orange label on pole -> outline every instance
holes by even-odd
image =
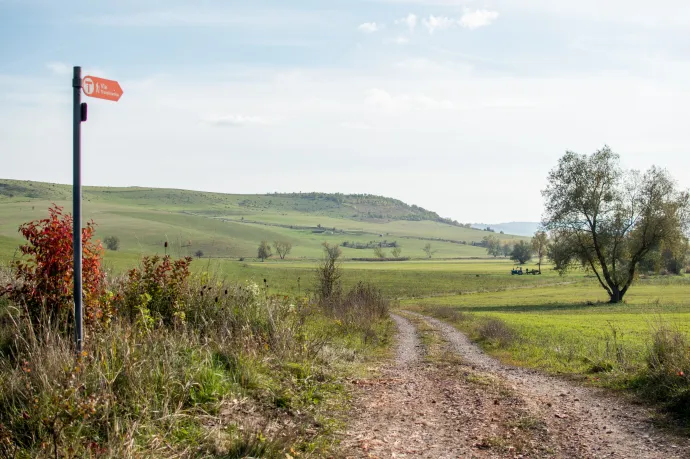
[[[82,80],[82,88],[85,95],[91,97],[114,101],[118,101],[122,95],[123,91],[118,82],[113,80],[109,80],[97,77],[89,76],[85,76]]]

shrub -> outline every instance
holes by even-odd
[[[110,236],[105,238],[103,242],[105,243],[107,249],[112,251],[116,251],[118,250],[120,245],[120,241],[118,237],[116,236]]]
[[[61,206],[53,205],[49,210],[49,218],[33,221],[20,226],[19,230],[29,243],[20,247],[23,258],[15,261],[13,265],[14,282],[5,287],[5,292],[9,298],[24,309],[34,326],[49,323],[56,324],[63,333],[72,330],[73,304],[73,248],[72,239],[73,221],[71,215],[63,215]],[[84,320],[87,329],[108,324],[113,315],[113,297],[105,290],[105,274],[101,267],[102,255],[102,248],[100,244],[91,242],[95,229],[95,225],[91,220],[82,231],[82,242],[83,248],[82,271]]]
[[[688,374],[690,370],[690,343],[686,334],[678,329],[673,329],[663,322],[653,325],[647,346],[646,366],[633,381],[633,385],[643,397],[659,402],[672,413],[687,421],[690,421],[690,378]]]
[[[328,302],[333,297],[339,297],[341,293],[340,280],[342,273],[342,269],[340,265],[340,259],[342,252],[340,248],[336,245],[331,245],[324,241],[323,246],[323,257],[316,269],[316,292],[320,302]]]
[[[258,248],[258,254],[257,252],[258,258],[260,258],[263,262],[266,258],[270,258],[272,255],[272,250],[270,244],[266,241],[261,241],[261,242]]]
[[[660,324],[653,330],[648,348],[647,362],[647,366],[651,374],[662,376],[665,375],[676,375],[690,371],[690,355],[688,338],[679,330],[673,330],[664,324]]]
[[[189,268],[192,258],[187,257],[173,261],[169,255],[162,257],[156,255],[143,257],[140,268],[134,268],[129,271],[123,287],[124,297],[124,308],[132,321],[137,321],[146,328],[150,328],[155,321],[167,325],[184,322],[185,318],[183,297],[183,293],[188,290]]]
[[[500,347],[509,347],[516,339],[516,334],[504,321],[496,318],[488,318],[481,323],[478,328],[478,332],[480,339]]]
[[[445,306],[434,306],[432,307],[424,308],[432,315],[440,319],[453,323],[457,323],[464,322],[472,320],[472,316],[465,312],[457,310],[451,307]]]
[[[267,296],[257,284],[251,281],[229,285],[216,280],[210,280],[203,275],[190,280],[188,292],[183,295],[183,303],[186,308],[185,316],[191,329],[201,336],[209,336],[226,341],[233,341],[246,349],[268,345],[274,348],[290,347],[285,343],[293,338],[296,319],[292,313],[297,310],[288,297],[280,295]]]
[[[360,282],[343,295],[333,295],[326,301],[321,301],[321,306],[326,313],[337,320],[347,332],[362,332],[366,342],[367,337],[375,335],[372,327],[382,319],[387,317],[390,305],[389,301],[385,298],[381,290],[371,284]]]

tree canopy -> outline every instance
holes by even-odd
[[[538,268],[541,273],[541,265],[545,256],[547,251],[548,241],[548,237],[546,231],[536,231],[531,241],[532,250],[537,257],[538,261]]]
[[[511,259],[521,264],[527,263],[532,257],[532,248],[531,244],[523,240],[521,240],[513,246],[513,249],[511,255]]]
[[[274,241],[274,247],[276,251],[280,258],[280,259],[284,259],[286,255],[290,253],[292,248],[292,243],[288,241],[282,240]]]
[[[423,246],[423,250],[426,254],[428,258],[432,258],[433,254],[436,253],[436,250],[432,250],[432,246],[431,243],[426,243],[424,247]]]
[[[269,258],[272,256],[272,252],[270,244],[266,241],[265,240],[260,242],[260,244],[258,248],[258,258],[260,258],[262,262],[267,258]]]
[[[663,244],[672,244],[676,241],[684,240],[688,222],[689,196],[688,191],[679,191],[667,171],[653,166],[643,174],[634,170],[621,169],[618,155],[606,146],[591,155],[583,155],[568,151],[549,174],[547,187],[542,192],[545,202],[543,225],[551,234],[553,241],[548,252],[557,270],[563,273],[573,266],[581,266],[593,272],[613,304],[621,301],[633,283],[639,263]]]
[[[483,237],[483,242],[486,248],[489,255],[496,257],[503,255],[503,248],[501,242],[497,236],[493,235]]]

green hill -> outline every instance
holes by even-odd
[[[287,240],[293,243],[293,249],[288,259],[313,259],[320,255],[322,241],[343,245],[344,258],[364,258],[373,256],[372,246],[384,242],[389,245],[396,244],[402,246],[402,256],[424,258],[423,246],[431,241],[435,258],[486,257],[486,251],[477,245],[487,233],[464,227],[433,212],[395,199],[378,196],[310,193],[251,195],[212,193],[185,190],[131,187],[127,188],[85,187],[83,193],[84,219],[93,219],[97,224],[97,237],[117,236],[122,243],[118,253],[108,252],[107,258],[115,262],[119,259],[131,259],[145,253],[162,253],[164,241],[168,241],[174,255],[192,255],[200,250],[205,257],[218,258],[255,257],[259,241]],[[71,186],[38,182],[0,179],[0,259],[11,258],[22,239],[16,230],[21,223],[45,217],[49,206],[55,203],[71,211]],[[516,236],[498,235],[505,240],[515,240]]]

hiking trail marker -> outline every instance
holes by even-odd
[[[82,79],[80,66],[75,66],[72,80],[73,96],[73,261],[73,286],[75,325],[75,340],[77,353],[81,353],[83,342],[83,300],[82,277],[82,215],[81,144],[81,124],[87,120],[87,104],[81,102],[81,95],[82,89],[86,96],[108,100],[117,102],[124,93],[118,82],[88,75]]]
[[[114,101],[117,102],[123,94],[123,91],[118,82],[113,80],[109,80],[97,77],[89,76],[85,76],[82,81],[82,88],[85,95],[91,97]]]

